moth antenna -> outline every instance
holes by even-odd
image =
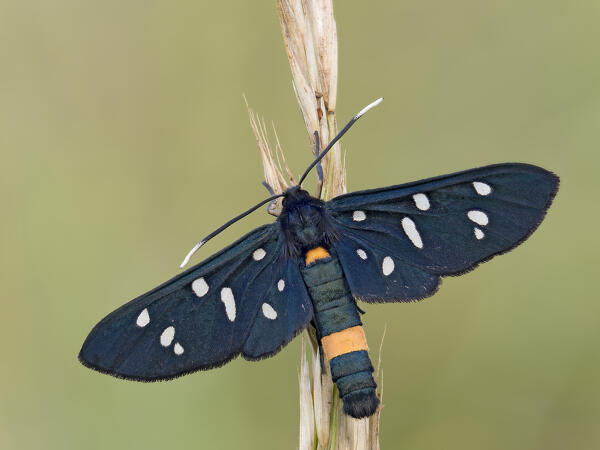
[[[263,205],[285,195],[284,193],[281,193],[268,198],[260,202],[246,211],[230,220],[220,227],[206,236],[195,245],[185,257],[179,268],[183,268],[187,264],[194,253],[202,246],[208,241],[226,229],[234,223],[238,221],[251,213]]]
[[[200,241],[191,249],[185,257],[183,261],[180,265],[180,268],[182,268],[186,265],[187,265],[190,259],[193,255],[204,243],[203,241]]]
[[[319,132],[315,130],[314,136],[315,134],[315,158],[318,158],[320,154],[320,139]],[[320,161],[316,165],[317,175],[318,173],[319,182],[322,184],[324,176],[323,173],[323,169]]]
[[[320,198],[321,196],[323,183],[324,179],[324,175],[322,165],[320,161],[316,166],[317,178],[317,184],[315,197]],[[314,134],[315,138],[315,158],[318,158],[320,153],[320,141],[319,132],[315,130]]]
[[[262,181],[262,185],[266,188],[270,195],[272,196],[276,195],[273,189],[266,181]]]
[[[362,115],[382,102],[384,98],[380,98],[371,103],[357,113],[335,137],[331,140],[327,146],[313,161],[306,170],[297,185],[300,186],[308,174],[323,158],[331,149],[335,144],[351,127]],[[285,195],[285,193],[275,195],[260,202],[248,210],[232,219],[208,235],[194,246],[186,256],[180,266],[181,269],[187,264],[194,253],[203,245],[208,241],[233,224],[254,211],[263,205]],[[262,184],[271,192],[270,186],[265,182]]]
[[[308,174],[322,159],[331,149],[335,144],[351,127],[355,122],[367,112],[371,109],[378,105],[383,101],[383,97],[382,97],[371,103],[358,112],[345,126],[329,143],[327,146],[319,155],[308,167],[298,182],[298,186],[300,186]]]

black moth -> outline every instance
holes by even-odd
[[[355,116],[309,167],[297,185],[284,193],[282,213],[275,222],[258,228],[213,256],[114,311],[97,324],[84,343],[78,358],[85,366],[116,377],[140,381],[168,380],[195,371],[221,366],[241,354],[248,360],[258,360],[275,354],[310,324],[314,325],[346,413],[355,418],[368,417],[376,411],[379,403],[356,299],[370,303],[416,301],[435,294],[442,276],[459,275],[523,242],[540,224],[558,188],[559,177],[541,168],[525,164],[498,164],[406,184],[346,194],[325,202],[311,196],[299,187],[308,173],[354,122],[376,102]],[[245,213],[207,237],[205,241],[238,219]],[[249,211],[279,196],[274,196]]]

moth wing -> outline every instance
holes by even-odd
[[[313,316],[313,309],[311,300],[301,274],[298,263],[281,255],[281,260],[275,264],[278,269],[272,275],[269,289],[264,297],[255,321],[243,348],[243,355],[246,359],[253,360],[263,359],[276,353],[308,325]]]
[[[392,255],[390,251],[351,229],[342,229],[343,236],[334,246],[352,294],[357,298],[366,302],[393,302],[418,300],[434,294],[440,282],[440,277],[430,273],[417,266],[412,265]]]
[[[459,275],[474,268],[480,263],[512,249],[529,237],[542,221],[558,189],[559,180],[557,176],[537,166],[513,163],[493,165],[396,186],[351,193],[334,198],[326,204],[332,222],[339,230],[342,238],[334,245],[353,294],[367,301],[408,301],[423,298],[433,294],[438,286],[440,276]],[[365,251],[366,259],[361,258],[359,250]]]
[[[278,224],[274,223],[256,229],[225,249],[145,294],[124,305],[104,318],[90,333],[83,345],[79,358],[83,365],[114,376],[142,381],[169,379],[191,372],[223,365],[240,354],[249,359],[256,359],[274,354],[292,339],[312,318],[312,304],[303,284],[298,283],[299,274],[283,259]],[[279,279],[284,279],[288,289],[278,290],[277,285]]]

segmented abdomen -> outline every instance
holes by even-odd
[[[329,362],[333,381],[337,384],[340,398],[342,398],[345,413],[356,418],[368,417],[376,412],[379,402],[375,391],[376,384],[372,376],[373,368],[368,355],[368,349],[364,332],[357,308],[337,258],[321,247],[306,252],[305,266],[302,270],[303,277],[311,297],[315,314],[315,319],[325,356]]]

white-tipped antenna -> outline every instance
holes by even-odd
[[[312,168],[332,149],[334,145],[350,128],[359,118],[371,109],[378,105],[383,101],[383,96],[365,107],[353,117],[337,135],[331,140],[327,146],[309,166],[300,179],[297,186],[300,186]],[[287,194],[281,193],[264,200],[240,215],[235,217],[208,235],[194,246],[186,256],[180,266],[181,269],[188,263],[190,259],[197,250],[209,240],[234,223],[257,209],[261,206]]]
[[[373,108],[379,104],[383,101],[383,97],[371,103],[365,107],[351,119],[337,135],[331,140],[327,146],[323,151],[319,153],[318,157],[311,163],[302,176],[298,182],[298,186],[300,186],[308,174],[317,163],[332,149],[334,145],[350,128],[358,119],[368,111]]]
[[[185,257],[183,261],[180,265],[179,267],[182,268],[186,265],[187,265],[190,259],[193,255],[204,243],[204,241],[200,241],[191,249]]]
[[[190,251],[186,256],[180,266],[181,269],[187,264],[192,256],[201,246],[227,228],[231,225],[244,217],[257,209],[263,205],[285,195],[284,193],[280,193],[266,199],[260,202],[256,205],[239,215],[230,220],[220,227],[205,237],[193,247]]]
[[[380,104],[383,100],[383,96],[365,107],[359,112],[354,116],[354,120],[359,118],[371,109],[375,107]]]

